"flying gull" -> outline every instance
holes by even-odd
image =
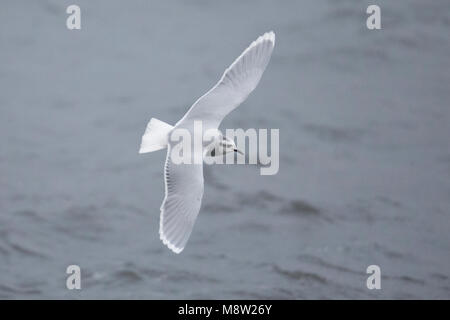
[[[159,233],[161,241],[175,253],[179,253],[184,249],[192,231],[195,221],[200,210],[204,187],[203,174],[203,162],[198,163],[174,164],[171,152],[176,143],[171,141],[171,134],[177,129],[185,129],[193,134],[194,122],[201,121],[203,130],[216,130],[217,134],[214,139],[214,144],[199,154],[195,149],[191,157],[219,156],[229,152],[239,152],[233,140],[222,136],[218,128],[225,116],[241,104],[256,87],[270,59],[275,43],[275,34],[271,31],[257,38],[225,71],[216,85],[196,101],[182,118],[173,126],[154,118],[149,121],[142,139],[139,153],[145,153],[167,148],[167,153],[164,170],[165,184],[165,195],[161,208]]]

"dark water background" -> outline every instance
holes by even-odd
[[[0,4],[0,298],[190,298],[402,298],[450,298],[450,232],[450,2],[446,0],[374,1],[381,7],[382,31],[370,31],[365,27],[367,1],[94,1],[76,0],[82,11],[82,31],[67,31],[65,8],[74,1],[8,1]],[[151,116],[174,124],[195,100],[215,83],[224,70],[255,37],[273,28],[278,38],[272,60],[258,88],[239,109],[224,120],[222,128],[280,128],[280,172],[274,176],[260,176],[258,166],[219,165],[205,168],[205,194],[202,209],[187,247],[181,255],[174,255],[158,240],[159,210],[164,191],[162,170],[165,152],[137,155],[141,135]],[[82,271],[82,291],[68,291],[65,286],[67,265],[79,264]],[[382,289],[376,292],[366,289],[366,268],[373,263],[382,267]]]

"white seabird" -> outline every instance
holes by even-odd
[[[174,145],[169,138],[174,129],[181,128],[193,131],[194,121],[201,121],[204,131],[212,129],[217,130],[224,117],[242,103],[256,87],[270,59],[275,43],[275,34],[271,31],[257,38],[225,71],[216,85],[196,101],[182,118],[173,126],[154,118],[149,121],[141,142],[139,153],[147,153],[168,147],[164,171],[165,179],[165,197],[161,206],[159,235],[163,243],[176,253],[180,253],[184,248],[188,240],[199,212],[204,189],[203,176],[203,164],[194,163],[190,164],[173,164],[171,157],[171,149]],[[217,144],[221,153],[238,151],[233,141],[222,136],[218,130],[217,139]],[[213,150],[206,150],[203,154],[196,155],[202,158]]]

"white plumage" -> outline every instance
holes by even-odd
[[[142,138],[140,153],[151,152],[168,146],[164,170],[165,182],[165,197],[161,206],[160,225],[159,233],[163,243],[176,253],[180,253],[184,248],[188,240],[200,209],[203,192],[203,164],[174,164],[171,159],[171,150],[173,146],[168,137],[173,129],[182,128],[192,131],[194,120],[201,120],[204,131],[210,129],[217,129],[225,116],[242,103],[257,85],[270,59],[275,43],[275,36],[274,32],[268,32],[258,38],[227,68],[217,84],[210,90],[197,100],[183,117],[174,127],[156,119],[151,120]]]

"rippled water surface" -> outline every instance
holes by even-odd
[[[450,2],[442,0],[377,1],[382,11],[382,31],[369,31],[365,26],[367,1],[171,1],[78,1],[82,11],[82,31],[68,31],[65,26],[67,1],[9,1],[0,6],[0,298],[155,298],[270,298],[298,299],[303,298],[450,298],[450,88]],[[205,167],[205,194],[201,212],[186,250],[180,255],[174,255],[158,240],[159,208],[164,194],[163,177],[164,151],[139,156],[137,152],[142,132],[151,116],[173,124],[184,114],[193,101],[211,87],[234,58],[260,34],[271,29],[278,34],[274,55],[258,88],[241,107],[226,118],[221,128],[280,128],[280,171],[274,176],[260,176],[258,166],[219,165]],[[79,264],[82,271],[82,291],[68,291],[65,286],[67,265]],[[366,288],[366,268],[373,263],[382,267],[382,290],[372,292]]]

